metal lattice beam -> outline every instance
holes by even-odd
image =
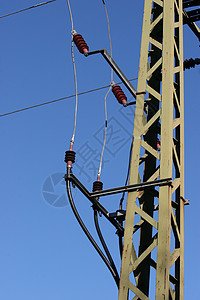
[[[142,182],[173,177],[173,182],[171,186],[162,186],[155,192],[150,189],[142,192],[128,192],[124,239],[119,292],[119,300],[127,300],[128,293],[132,292],[134,299],[148,300],[150,296],[150,279],[152,275],[152,269],[156,270],[154,297],[155,300],[168,299],[183,300],[184,260],[184,123],[183,82],[183,13],[182,0],[145,0],[139,71],[134,124],[132,156],[129,185],[139,183],[139,178],[143,178]],[[144,104],[147,99],[152,105],[148,107],[148,114],[144,115]],[[160,152],[157,148],[157,138],[160,134],[161,143]],[[158,197],[158,211],[155,212],[155,197]],[[135,232],[140,232],[139,241],[135,239]],[[142,220],[136,222],[139,215]],[[145,152],[145,160],[141,159]],[[139,247],[137,255],[136,247]],[[139,223],[137,230],[135,229]]]

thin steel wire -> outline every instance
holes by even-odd
[[[26,107],[16,110],[4,113],[5,114],[0,114],[0,117],[4,117],[7,116],[21,112],[36,108],[47,105],[61,101],[75,97],[75,94],[56,99],[38,104]],[[104,89],[109,87],[111,85],[108,85],[104,86],[89,90],[78,93],[78,96],[83,95],[94,92]],[[134,79],[130,79],[129,81],[137,80],[137,78],[132,78]],[[118,82],[117,84],[122,84],[122,82]]]
[[[0,16],[0,19],[3,18],[19,13],[24,12],[24,11],[39,7],[43,5],[49,4],[49,3],[57,1],[55,0],[51,0],[49,1],[43,2],[29,7],[27,8],[22,9],[11,13],[9,13],[5,15]]]

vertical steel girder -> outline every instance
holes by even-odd
[[[145,0],[139,71],[133,136],[133,146],[129,184],[132,184],[173,177],[173,185],[160,187],[156,190],[152,189],[128,193],[126,215],[119,293],[119,300],[127,300],[130,294],[134,300],[140,299],[145,300],[149,299],[151,290],[152,299],[161,300],[184,300],[184,294],[184,175],[184,106],[183,83],[183,15],[182,0]],[[135,237],[134,225],[139,215],[141,219],[140,234],[138,242]],[[144,112],[144,101],[151,102],[146,116]],[[158,211],[154,212],[155,196],[158,202]],[[140,157],[146,153],[146,159],[140,165]],[[160,135],[160,152],[157,148],[157,139]],[[151,275],[154,268],[156,275]],[[139,247],[138,255],[135,247]],[[154,278],[156,284],[151,284]]]

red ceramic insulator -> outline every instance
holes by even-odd
[[[125,104],[127,103],[127,98],[119,85],[114,84],[112,88],[112,91],[119,103],[124,105]]]
[[[93,183],[93,191],[92,189],[93,192],[100,191],[103,189],[103,183],[100,181],[96,181],[94,182]]]
[[[74,151],[70,150],[68,151],[66,151],[65,154],[65,162],[67,163],[67,167],[70,168],[72,167],[72,165],[75,161],[75,157],[76,153]]]
[[[157,150],[160,151],[160,141],[157,137]]]
[[[73,40],[79,51],[79,52],[83,54],[89,51],[89,48],[82,36],[82,35],[76,33],[76,34],[73,35]]]

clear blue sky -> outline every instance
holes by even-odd
[[[1,179],[0,236],[0,300],[61,300],[117,299],[117,290],[110,274],[82,232],[69,207],[62,182],[56,184],[65,172],[64,153],[68,149],[73,129],[74,109],[74,98],[61,102],[0,118],[1,134],[0,181]],[[1,100],[0,114],[69,95],[74,94],[74,82],[70,50],[71,28],[66,0],[58,0],[54,3],[0,20],[1,36],[0,62],[1,66],[0,78],[1,84],[0,94]],[[199,167],[198,150],[200,145],[199,138],[199,91],[200,67],[185,71],[185,196],[191,200],[191,205],[186,207],[185,230],[185,300],[198,300],[199,268],[199,214],[200,210],[199,197]],[[79,97],[77,131],[74,148],[77,153],[77,165],[73,169],[89,190],[96,177],[95,171],[102,142],[102,127],[104,123],[104,96],[107,89]],[[110,20],[114,59],[128,78],[137,77],[138,70],[143,9],[143,1],[114,0],[107,3]],[[110,123],[124,139],[115,143],[110,139],[107,146],[102,177],[105,188],[124,184],[126,173],[130,140],[132,132],[134,110],[130,108],[126,115],[111,94],[108,98],[108,117]],[[86,38],[91,50],[109,47],[106,18],[101,0],[72,0],[71,4],[74,20],[74,28]],[[105,85],[110,84],[110,69],[100,56],[84,57],[75,49],[79,92]],[[184,28],[184,58],[199,57],[199,41],[188,28]],[[102,217],[101,224],[118,266],[120,266],[117,237],[114,230]],[[89,202],[76,192],[75,198],[81,214],[95,236],[92,212]],[[1,1],[1,15],[39,3],[35,0]],[[118,209],[119,197],[111,197],[102,201],[110,211]],[[81,156],[80,149],[85,147],[93,149],[87,160],[85,154]],[[55,191],[52,191],[51,179],[55,185]],[[84,173],[77,168],[84,165]],[[126,91],[127,97],[131,100],[131,95]],[[136,88],[136,80],[132,83]],[[56,199],[55,194],[61,197]]]

